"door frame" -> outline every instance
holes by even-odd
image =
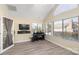
[[[2,16],[0,16],[0,20],[1,24],[0,22],[1,27],[1,31],[0,35],[1,37],[0,44],[1,48],[0,46],[1,50],[0,48],[0,54],[6,51],[14,46],[14,20],[13,22],[11,31],[13,38],[12,36],[13,44],[12,45],[4,49],[3,48],[3,17],[10,19],[11,19],[13,18]]]

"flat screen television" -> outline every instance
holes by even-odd
[[[29,30],[30,28],[31,27],[27,24],[19,24],[19,30]]]

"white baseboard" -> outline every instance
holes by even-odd
[[[14,44],[17,43],[21,43],[29,41],[32,41],[30,40],[23,40],[25,41],[20,41],[14,42]]]
[[[1,54],[14,46],[14,44],[12,45],[7,48],[2,50],[0,53]]]
[[[64,46],[55,42],[53,42],[49,40],[45,39],[48,41],[55,44],[68,50],[73,52],[74,53],[79,54],[79,52],[76,51],[70,48]]]

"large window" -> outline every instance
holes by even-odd
[[[54,21],[54,36],[62,36],[62,20],[58,20],[60,21]]]
[[[66,39],[73,40],[77,40],[78,38],[78,17],[73,17],[75,18],[71,18],[64,20],[64,38]]]
[[[52,30],[52,26],[51,25],[53,24],[49,23],[47,24],[48,28],[47,29],[48,35],[51,35],[52,33],[51,28]]]
[[[79,33],[78,26],[79,26],[78,21],[78,17],[74,17],[76,18],[72,18],[72,27],[73,31],[72,36],[74,39],[78,40],[78,31]]]
[[[43,31],[42,24],[32,23],[32,32],[38,32]]]
[[[58,38],[58,36],[68,40],[78,40],[79,32],[79,22],[78,24],[79,20],[78,22],[78,17],[75,17],[66,19],[63,20],[53,21],[54,27],[53,29],[54,33],[53,31],[54,36],[57,36]]]
[[[38,26],[38,24],[36,23],[32,23],[32,32],[37,32]]]
[[[43,31],[42,24],[38,24],[38,29],[39,33],[41,31]]]
[[[47,36],[48,32],[48,24],[46,24],[45,28],[47,29],[45,31]]]
[[[73,33],[72,24],[72,19],[68,19],[64,20],[64,24],[63,22],[64,26],[63,29],[64,27],[64,38],[67,39],[72,39],[72,31]]]

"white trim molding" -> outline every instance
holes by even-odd
[[[7,48],[2,50],[0,53],[1,54],[14,46],[14,44],[12,45]]]

